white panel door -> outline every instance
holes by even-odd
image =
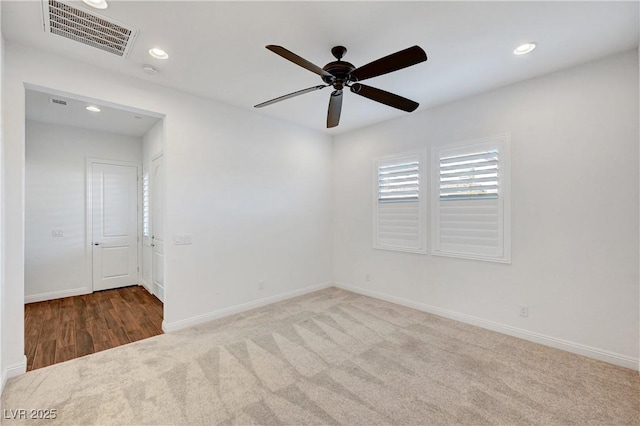
[[[152,161],[151,174],[151,198],[150,202],[151,206],[151,215],[150,220],[151,224],[152,244],[152,278],[154,295],[164,302],[164,217],[163,213],[164,199],[164,180],[163,157],[161,156]]]
[[[137,246],[138,232],[138,224],[137,203],[138,199],[137,176],[137,167],[133,166],[93,163],[92,168],[92,214],[93,290],[96,291],[138,284],[138,250]]]

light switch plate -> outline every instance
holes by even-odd
[[[52,232],[52,236],[55,237],[63,237],[64,235],[63,229],[53,229]]]
[[[192,234],[175,234],[174,237],[174,245],[187,245],[192,244]]]

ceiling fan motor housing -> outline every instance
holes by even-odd
[[[342,90],[344,83],[348,81],[350,74],[356,67],[352,64],[348,62],[337,60],[339,61],[330,62],[322,68],[334,77],[322,76],[323,81],[328,84],[332,84],[336,90]]]

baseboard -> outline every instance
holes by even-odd
[[[162,327],[164,332],[171,332],[183,329],[207,322],[217,319],[246,311],[278,302],[331,287],[334,285],[330,282],[312,286],[260,299],[250,302],[217,310],[209,313],[169,323],[163,320]]]
[[[639,360],[628,356],[596,348],[538,333],[503,324],[464,314],[440,308],[422,303],[363,288],[335,282],[336,287],[356,293],[437,315],[519,338],[595,359],[634,370],[640,370]]]
[[[8,367],[2,371],[0,385],[0,396],[5,388],[6,383],[10,378],[18,376],[26,373],[27,365],[27,359],[25,355],[22,362]]]
[[[31,303],[50,300],[67,297],[92,293],[92,289],[87,287],[81,287],[83,288],[78,288],[66,290],[51,292],[43,293],[32,295],[25,295],[24,302],[27,303]]]
[[[140,279],[140,285],[144,287],[150,294],[154,294],[152,288],[149,283],[147,283],[141,276]]]

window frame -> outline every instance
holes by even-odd
[[[428,223],[427,219],[428,209],[428,187],[427,166],[428,158],[426,150],[417,150],[378,157],[373,160],[373,201],[373,249],[423,254],[428,254]],[[419,183],[417,204],[419,209],[418,216],[419,233],[418,238],[419,244],[418,248],[405,247],[400,245],[396,245],[380,243],[378,238],[379,174],[379,168],[382,163],[389,162],[393,160],[400,162],[404,159],[417,159],[418,163]]]
[[[500,135],[439,145],[432,147],[430,164],[431,168],[430,203],[431,218],[430,223],[430,253],[435,256],[440,256],[502,263],[511,264],[511,135],[506,133]],[[440,200],[440,158],[449,156],[469,154],[476,149],[480,151],[498,149],[498,197],[499,219],[501,226],[501,254],[495,255],[477,254],[444,250],[440,249],[440,204],[444,200]]]

